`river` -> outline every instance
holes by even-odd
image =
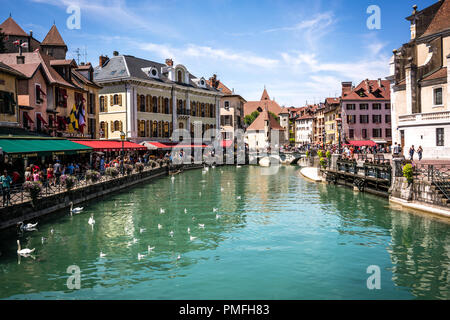
[[[0,299],[450,299],[450,223],[438,219],[402,210],[379,197],[357,192],[345,187],[312,183],[299,177],[299,167],[283,166],[276,175],[261,175],[263,168],[254,166],[210,168],[205,174],[200,170],[187,171],[174,177],[162,177],[123,192],[85,203],[83,213],[70,215],[68,210],[53,215],[39,222],[37,231],[18,234],[7,232],[0,235]],[[369,265],[380,271],[380,289],[368,289],[367,279],[375,274],[366,272]],[[34,257],[17,257],[17,239],[21,240],[22,248],[35,248]],[[73,283],[74,274],[66,272],[70,266],[80,271],[79,289],[66,286]],[[92,213],[95,221],[94,227],[87,223]]]

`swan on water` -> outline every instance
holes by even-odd
[[[37,222],[34,224],[29,223],[25,225],[24,224],[23,222],[18,222],[19,226],[22,231],[33,231],[37,230],[34,228],[37,226],[38,222]]]
[[[106,254],[102,253],[102,250],[100,253],[100,258],[106,257]]]
[[[187,231],[187,233],[190,234],[190,228],[188,226]]]
[[[146,256],[146,255],[138,253],[138,260],[140,260]]]
[[[161,208],[160,209],[160,213],[165,213],[165,209]]]
[[[181,255],[179,254],[178,253],[177,260],[180,260],[181,259]]]
[[[224,190],[224,188],[222,186],[221,189],[222,193]]]
[[[150,245],[148,245],[148,250],[149,254],[154,248],[155,250],[155,247],[150,247]]]
[[[80,213],[83,209],[83,207],[79,207],[73,208],[73,202],[70,202],[70,213]]]
[[[197,237],[191,236],[190,237],[190,241],[194,241]]]
[[[217,221],[220,217],[221,219],[221,215],[217,214],[216,215],[216,219]]]
[[[187,209],[185,207],[184,212],[185,213],[187,213]]]
[[[134,238],[133,239],[133,243],[137,243],[138,241],[138,239]]]
[[[88,224],[92,225],[92,227],[95,223],[95,221],[93,217],[93,213],[89,219]]]
[[[241,198],[241,196],[237,196],[237,199],[240,200]]]
[[[174,233],[173,231],[170,231],[169,234],[172,238]]]
[[[146,231],[146,228],[140,228],[140,233],[142,233]]]
[[[218,210],[218,208],[213,208],[213,212],[217,212]]]
[[[160,224],[158,224],[158,229],[162,229],[162,225]]]
[[[17,251],[18,255],[20,255],[25,256],[30,254],[34,252],[35,250],[35,248],[31,249],[26,248],[22,249],[21,248],[20,242],[21,241],[17,240],[18,249]]]
[[[206,226],[203,224],[198,224],[199,228],[203,228]]]

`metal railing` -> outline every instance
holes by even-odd
[[[27,202],[32,200],[27,190],[24,189],[24,184],[10,186],[12,187],[8,189],[1,188],[0,208],[11,206]],[[127,173],[126,169],[122,170],[119,166],[119,174],[114,177],[102,174],[98,180],[94,182],[86,178],[85,173],[78,174],[76,175],[71,175],[76,178],[74,184],[70,190],[73,191],[87,186],[117,179],[129,175],[141,173],[135,165],[132,171]],[[50,181],[48,180],[41,181],[42,185],[42,188],[38,198],[43,198],[66,192],[68,191],[66,185],[62,182],[60,177]],[[153,162],[144,163],[143,173],[144,172],[153,170],[168,166],[167,163],[163,161],[159,162]]]
[[[442,193],[447,200],[450,200],[450,176],[449,171],[442,171],[435,168],[434,165],[429,165],[429,173],[431,176],[431,181]]]

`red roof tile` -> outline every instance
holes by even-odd
[[[375,100],[390,100],[390,82],[387,80],[381,80],[381,86],[378,85],[378,80],[363,80],[360,84],[348,93],[344,95],[341,99],[344,100],[362,100],[366,101]],[[361,92],[366,96],[362,96],[357,93]]]
[[[444,0],[441,6],[437,12],[426,30],[422,36],[423,37],[424,37],[438,33],[442,31],[450,29],[450,0]]]
[[[269,119],[269,125],[272,130],[286,130],[280,126],[278,122],[268,111],[269,110],[264,110],[264,111],[260,113],[256,119],[253,122],[247,129],[248,130],[264,130],[265,126],[265,121]]]
[[[53,25],[46,36],[41,44],[42,45],[64,46],[66,46],[66,45],[59,32],[56,26],[57,25]]]
[[[273,113],[278,116],[283,110],[274,100],[270,100],[269,96],[266,89],[264,89],[262,96],[260,101],[249,101],[244,104],[244,115],[249,115],[255,111],[262,110],[258,112],[262,112],[267,107],[269,111]]]
[[[430,74],[422,79],[422,81],[425,80],[430,80],[442,78],[447,78],[447,67],[443,67],[436,71],[431,74]]]
[[[7,35],[22,36],[28,36],[24,30],[14,21],[12,17],[10,17],[7,19],[0,25],[1,31]]]

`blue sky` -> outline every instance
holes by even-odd
[[[26,32],[32,29],[36,38],[42,41],[54,21],[69,48],[68,56],[76,58],[75,49],[87,50],[87,60],[97,66],[99,54],[112,55],[113,51],[162,62],[170,56],[177,63],[183,63],[195,76],[208,78],[214,73],[229,87],[249,101],[259,99],[265,85],[269,93],[280,105],[299,106],[309,103],[323,101],[325,97],[339,95],[341,81],[352,81],[357,84],[364,79],[384,78],[389,72],[388,62],[393,50],[409,40],[409,22],[403,19],[412,13],[412,5],[417,4],[421,10],[437,0],[396,1],[382,0],[349,0],[283,1],[181,0],[148,1],[104,0],[0,0],[1,7],[0,20],[4,20],[11,14]],[[370,16],[366,11],[371,4],[381,8],[381,30],[369,30],[365,23]],[[71,29],[67,27],[66,21],[70,15],[66,11],[70,5],[78,5],[81,10],[81,29]]]

